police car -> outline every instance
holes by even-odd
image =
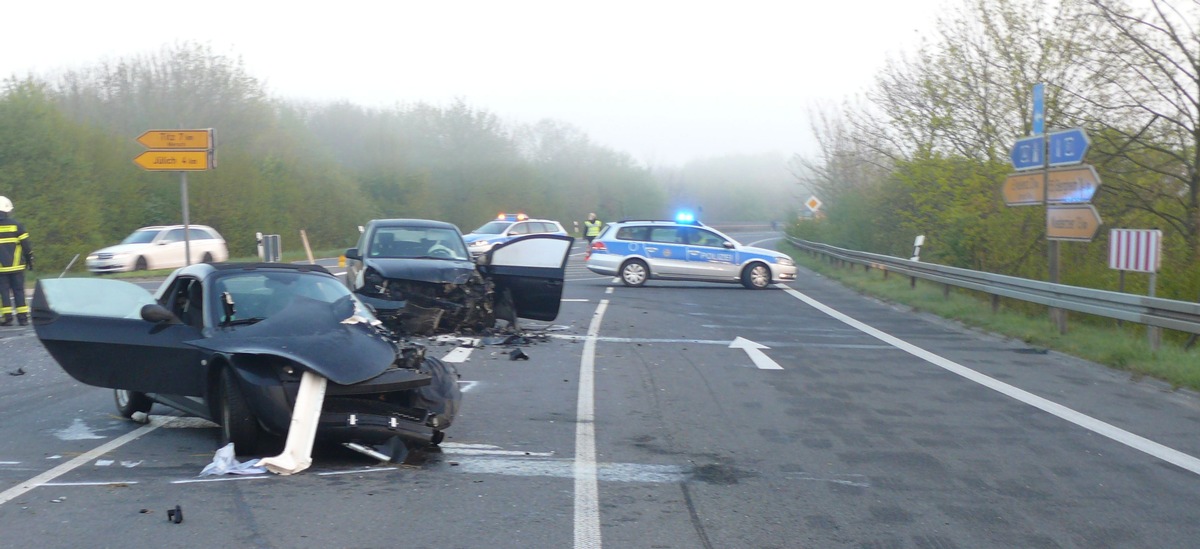
[[[559,222],[543,219],[531,219],[524,214],[506,214],[502,213],[496,218],[462,237],[466,243],[471,257],[476,258],[488,252],[496,245],[513,239],[519,236],[531,234],[552,234],[564,236],[569,236]]]
[[[750,289],[762,289],[775,282],[796,280],[797,270],[794,261],[787,255],[776,251],[742,245],[735,240],[685,215],[674,221],[654,220],[628,220],[610,224],[593,242],[585,258],[587,268],[599,274],[617,276],[626,286],[641,286],[650,279],[739,283]]]

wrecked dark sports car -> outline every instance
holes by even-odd
[[[389,328],[405,334],[418,335],[449,332],[486,333],[495,327],[497,319],[506,321],[508,327],[516,328],[518,318],[550,321],[558,316],[567,259],[574,238],[557,235],[530,235],[498,245],[474,262],[470,258],[458,227],[445,222],[417,219],[379,219],[370,221],[364,228],[357,247],[346,250],[347,265],[346,284],[376,311],[377,315]]]
[[[461,398],[454,366],[424,355],[423,347],[398,341],[342,283],[321,266],[270,264],[197,264],[177,270],[163,282],[156,294],[122,280],[81,278],[39,280],[33,302],[35,333],[56,361],[78,382],[114,389],[118,411],[126,417],[149,411],[155,401],[217,422],[224,442],[234,442],[239,455],[276,452],[296,421],[301,380],[321,379],[323,391],[309,399],[317,439],[357,444],[438,443],[457,412]]]

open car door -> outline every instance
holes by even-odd
[[[522,237],[497,245],[479,260],[479,270],[494,282],[498,296],[506,291],[512,298],[512,304],[518,317],[552,322],[557,316],[560,308],[566,265],[574,238],[560,235],[537,234]]]
[[[142,306],[157,303],[149,291],[129,282],[111,279],[66,278],[38,280],[31,310],[36,334],[49,353],[72,378],[89,385],[148,393],[193,396],[203,396],[205,381],[203,360],[207,353],[183,342],[200,339],[200,330],[193,326],[165,321],[155,322],[144,320],[141,315]]]

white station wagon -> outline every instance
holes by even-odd
[[[86,259],[87,268],[94,273],[104,273],[174,268],[186,266],[185,248],[190,250],[191,263],[225,262],[229,256],[225,241],[217,231],[210,227],[201,225],[189,225],[187,229],[188,241],[185,246],[184,225],[143,227],[133,232],[118,245],[107,247],[89,254]]]

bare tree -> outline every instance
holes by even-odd
[[[1200,0],[1144,0],[1138,10],[1118,0],[1083,0],[1089,18],[1098,23],[1094,48],[1087,59],[1091,75],[1086,87],[1065,90],[1088,108],[1080,114],[1080,123],[1091,129],[1096,150],[1104,160],[1106,192],[1117,194],[1125,207],[1149,212],[1186,238],[1193,258],[1200,258],[1200,107]]]

